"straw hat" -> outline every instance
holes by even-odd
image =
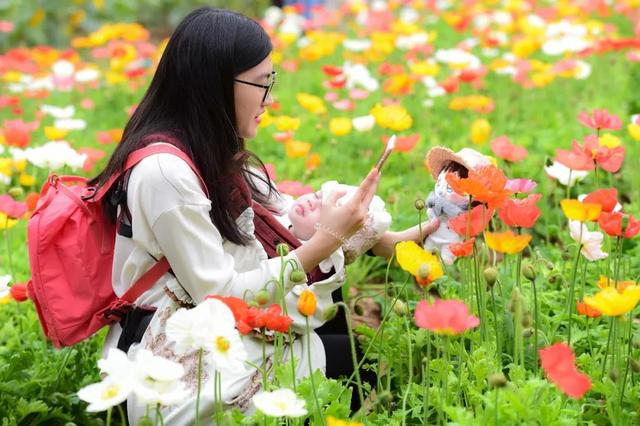
[[[440,172],[448,162],[454,162],[463,166],[469,170],[484,166],[490,165],[491,161],[485,156],[479,152],[470,148],[464,148],[456,153],[449,149],[441,146],[436,146],[429,150],[427,157],[427,166],[434,179],[437,179]]]

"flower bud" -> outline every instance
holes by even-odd
[[[153,424],[149,416],[145,416],[141,418],[138,421],[137,425],[140,426],[152,426]]]
[[[536,277],[536,273],[535,269],[531,263],[527,262],[522,265],[522,273],[524,277],[531,281],[534,281]]]
[[[332,304],[324,311],[323,316],[324,321],[329,321],[333,320],[336,316],[339,308],[337,304]]]
[[[429,264],[425,263],[423,263],[419,266],[418,271],[418,278],[423,281],[428,279],[430,272],[430,268]]]
[[[24,191],[23,188],[18,186],[19,187],[13,187],[8,190],[8,194],[14,198],[15,199],[20,198],[24,195]]]
[[[531,313],[527,311],[523,313],[521,321],[521,325],[525,328],[531,327],[533,323],[533,321]]]
[[[497,280],[498,274],[498,272],[496,268],[492,267],[489,267],[484,270],[483,275],[486,282],[489,287],[493,287],[493,286]]]
[[[533,329],[531,328],[525,328],[522,333],[523,338],[528,339],[526,338],[530,338],[533,334]]]
[[[406,303],[401,300],[397,300],[394,305],[393,308],[394,312],[399,316],[403,316],[408,314],[409,310],[406,304]]]
[[[420,199],[417,199],[414,204],[414,207],[419,211],[423,210],[425,208],[425,204],[424,200]]]
[[[521,305],[521,294],[518,288],[516,286],[512,291],[511,298],[509,306],[509,310],[513,313],[515,313],[517,307]]]
[[[300,294],[297,306],[299,313],[305,316],[311,316],[315,314],[317,306],[317,301],[315,293],[311,289],[306,289]]]
[[[253,300],[248,302],[247,301],[247,306],[253,308],[258,308],[260,307],[257,301]]]
[[[278,255],[282,257],[286,256],[289,252],[289,246],[285,243],[281,243],[276,246],[276,251]]]
[[[640,349],[640,338],[636,337],[632,339],[632,344],[633,348],[638,349]]]
[[[387,405],[387,406],[393,402],[393,395],[390,391],[384,390],[386,391],[381,392],[379,396],[380,402],[385,405]]]
[[[497,372],[499,373],[494,373],[490,375],[489,374],[488,381],[490,386],[496,388],[501,388],[506,386],[508,382],[505,376],[502,372]]]
[[[611,369],[608,374],[609,378],[614,382],[617,382],[619,377],[619,375],[618,371],[615,367]]]
[[[635,373],[640,373],[640,361],[637,360],[632,358],[630,361],[631,370]]]
[[[297,269],[293,269],[295,270],[292,270],[289,277],[291,282],[296,283],[300,283],[305,281],[306,275],[303,270]]]
[[[269,302],[270,298],[268,291],[263,289],[263,290],[258,291],[255,296],[255,300],[258,304],[259,305],[263,306],[267,304]]]

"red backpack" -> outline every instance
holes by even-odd
[[[205,192],[206,187],[197,169],[189,157],[177,147],[165,144],[145,147],[132,152],[128,158],[124,170],[113,176],[100,188],[87,186],[87,179],[79,176],[63,176],[51,175],[42,187],[39,201],[28,223],[28,246],[32,277],[28,285],[28,291],[35,304],[44,333],[56,347],[69,346],[88,338],[106,325],[119,321],[125,314],[133,309],[135,300],[171,268],[166,258],[162,258],[148,271],[121,297],[117,297],[112,288],[112,267],[116,228],[104,215],[101,201],[116,180],[145,158],[153,154],[166,153],[177,156],[186,162],[198,177]]]

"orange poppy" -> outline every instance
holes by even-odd
[[[602,315],[602,313],[596,309],[591,307],[585,303],[581,301],[577,301],[576,308],[578,314],[586,316],[590,318],[596,318]]]
[[[447,181],[454,191],[460,194],[469,195],[474,199],[480,202],[487,204],[489,208],[499,208],[512,193],[506,189],[507,179],[503,172],[493,165],[489,165],[469,170],[468,178],[462,178],[455,174],[450,173],[446,176]]]
[[[582,201],[585,203],[601,204],[603,212],[612,212],[615,208],[617,204],[617,188],[609,188],[607,189],[599,189],[588,194]]]
[[[531,228],[540,216],[540,209],[536,206],[536,202],[542,197],[542,194],[532,194],[524,199],[507,199],[502,207],[497,211],[500,218],[506,225],[516,227]]]
[[[459,243],[453,243],[449,244],[449,249],[454,256],[458,257],[466,257],[472,255],[475,240],[475,236],[471,238]]]
[[[484,206],[480,205],[473,208],[470,213],[468,212],[463,213],[453,218],[449,219],[448,224],[449,228],[462,237],[472,237],[476,236],[482,232],[491,219],[494,213],[493,209],[485,210],[483,218],[483,212]]]

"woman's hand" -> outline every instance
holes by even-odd
[[[360,229],[365,222],[368,215],[369,206],[376,192],[380,174],[376,169],[372,169],[353,195],[348,201],[338,206],[338,200],[345,195],[345,191],[335,191],[323,205],[320,214],[320,218],[318,224],[318,232],[323,232],[331,234],[335,237],[339,235],[340,239],[347,239]]]
[[[423,222],[421,226],[416,225],[405,230],[396,232],[389,231],[385,232],[383,236],[372,249],[373,254],[389,259],[393,254],[395,244],[402,241],[413,241],[419,244],[429,235],[438,229],[440,222],[437,217],[427,221]]]
[[[305,272],[309,272],[323,260],[329,256],[343,244],[343,240],[350,237],[362,227],[367,216],[369,206],[376,192],[380,174],[377,169],[373,169],[362,182],[352,197],[342,205],[338,205],[338,201],[345,193],[336,191],[322,207],[317,231],[309,241],[295,250]]]

